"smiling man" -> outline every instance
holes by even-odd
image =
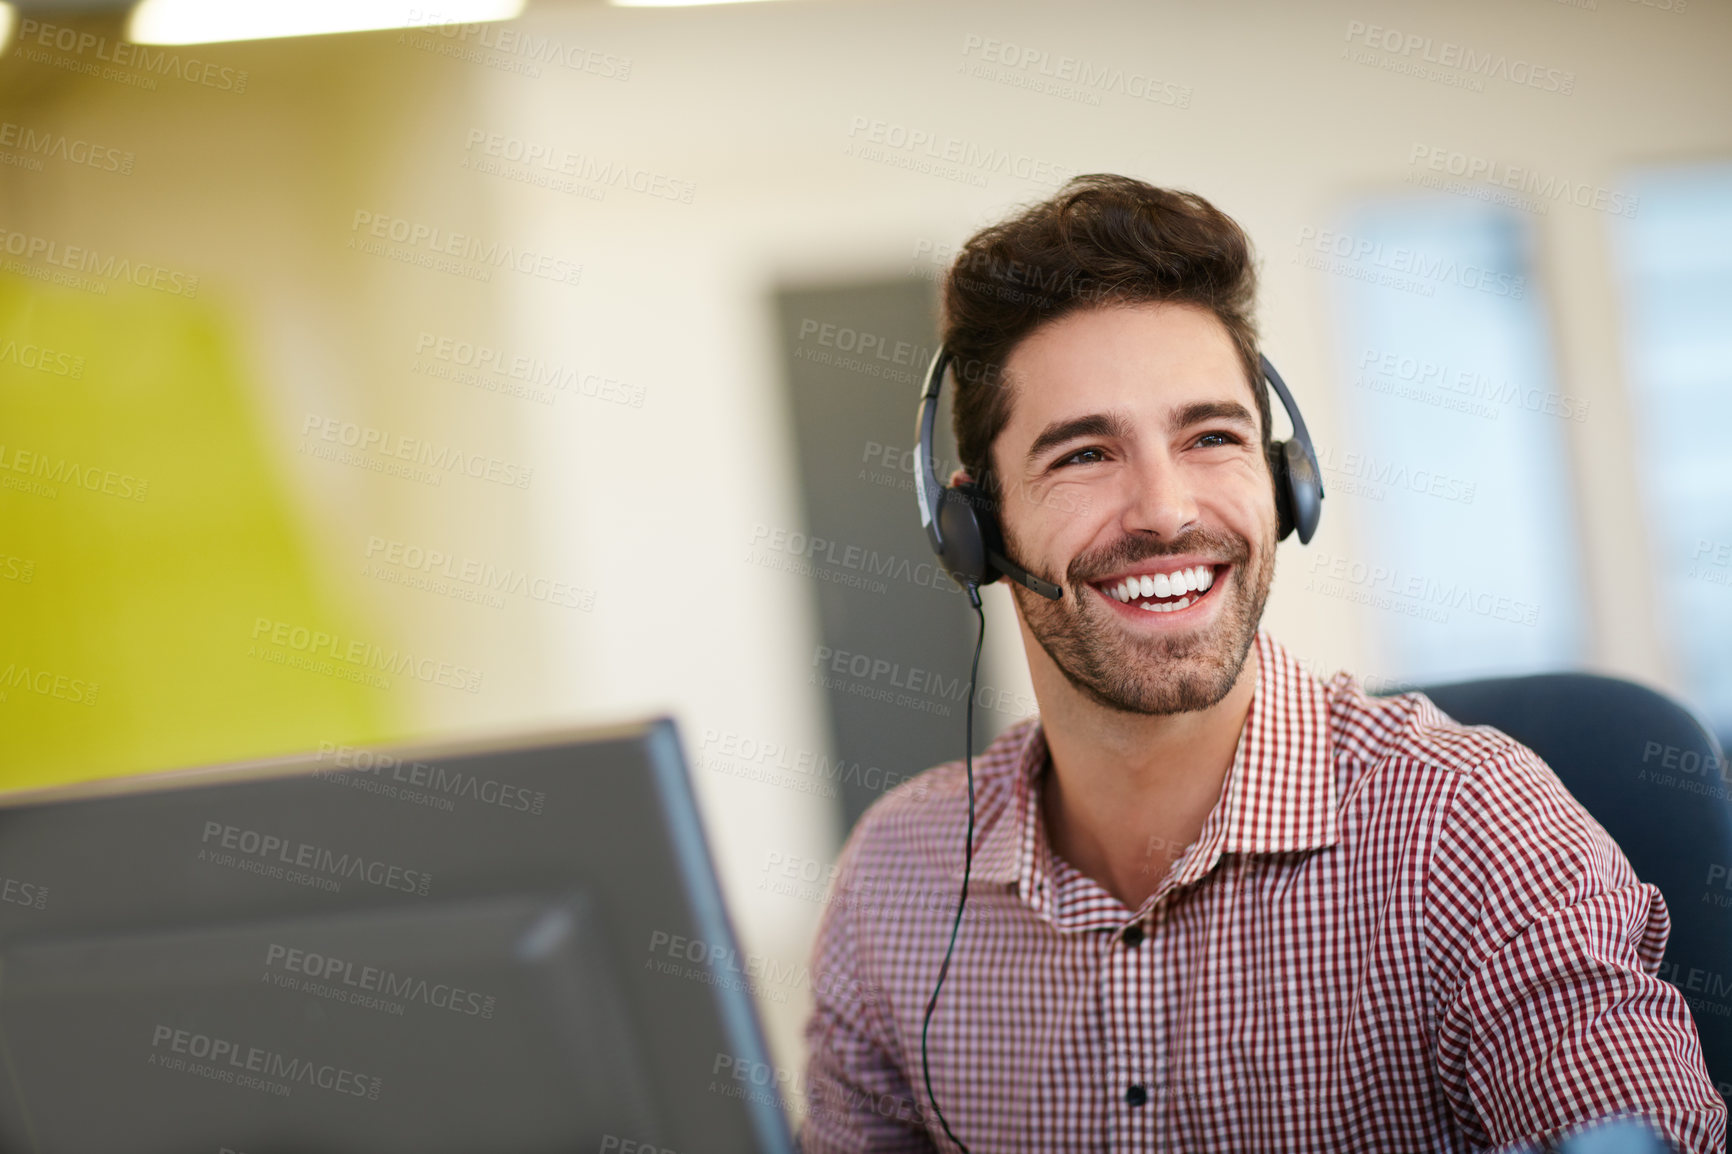
[[[814,952],[806,1152],[955,1150],[938,1116],[974,1151],[1154,1150],[1439,1152],[1533,1149],[1605,1114],[1638,1112],[1686,1152],[1723,1151],[1726,1122],[1682,994],[1656,976],[1670,922],[1661,899],[1534,753],[1496,731],[1460,727],[1419,694],[1374,699],[1347,673],[1321,682],[1259,626],[1275,569],[1278,516],[1269,457],[1270,417],[1250,314],[1255,283],[1249,243],[1237,225],[1200,198],[1113,176],[1090,176],[968,242],[945,283],[945,342],[961,366],[954,409],[960,460],[995,500],[1008,556],[1062,588],[1057,601],[1011,586],[1040,713],[1008,729],[975,763],[978,820],[968,905],[930,1034],[931,1096],[922,1081],[921,1026],[951,931],[970,798],[961,761],[935,768],[875,804],[848,839]]]

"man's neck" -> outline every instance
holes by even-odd
[[[1041,789],[1042,816],[1052,848],[1084,874],[1094,879],[1134,912],[1157,890],[1170,868],[1196,838],[1221,797],[1257,684],[1257,651],[1252,647],[1237,680],[1224,698],[1207,710],[1167,715],[1141,715],[1108,708],[1076,689],[1035,643],[1030,664],[1052,768]]]

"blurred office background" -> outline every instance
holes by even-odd
[[[799,1065],[807,948],[846,827],[887,786],[961,751],[972,614],[928,561],[911,488],[915,385],[933,346],[938,276],[965,236],[1080,172],[1117,171],[1202,193],[1243,223],[1260,249],[1263,345],[1297,393],[1322,455],[1327,498],[1317,539],[1283,545],[1266,625],[1321,674],[1347,668],[1375,686],[1567,667],[1619,674],[1671,692],[1732,737],[1732,72],[1732,7],[1720,0],[1164,4],[820,0],[662,8],[533,0],[515,21],[476,26],[406,7],[406,29],[134,50],[123,5],[25,6],[0,66],[0,783],[17,788],[365,742],[495,732],[670,712],[681,727],[779,1061]],[[976,746],[1033,707],[1008,596],[990,589]]]

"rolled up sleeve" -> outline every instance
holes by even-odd
[[[1645,1118],[1684,1154],[1724,1154],[1727,1112],[1707,1073],[1692,1016],[1681,992],[1657,976],[1671,923],[1659,889],[1639,881],[1617,845],[1530,750],[1521,757],[1464,779],[1438,833],[1426,894],[1437,1069],[1452,1110],[1465,1133],[1483,1149],[1529,1152],[1614,1114]]]

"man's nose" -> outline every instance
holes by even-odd
[[[1198,506],[1192,486],[1192,480],[1166,452],[1142,457],[1126,476],[1131,490],[1127,495],[1123,524],[1126,531],[1151,533],[1164,540],[1172,540],[1198,519]]]

